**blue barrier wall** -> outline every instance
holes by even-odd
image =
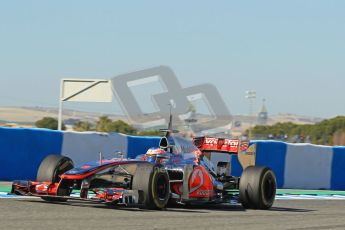
[[[260,141],[255,143],[257,143],[257,152],[256,163],[257,165],[266,166],[270,167],[274,172],[275,174],[277,179],[277,183],[278,187],[283,187],[284,183],[284,179],[285,161],[286,154],[287,144],[282,142],[266,141]]]
[[[159,137],[144,137],[132,136],[128,136],[128,142],[127,157],[130,158],[134,158],[139,155],[141,154],[145,154],[148,149],[152,147],[159,147],[159,142],[161,138]]]
[[[334,147],[333,150],[333,155],[331,171],[332,175],[331,180],[331,189],[338,190],[345,190],[345,147]]]
[[[263,166],[268,166],[273,170],[275,174],[277,179],[277,183],[278,187],[283,187],[284,183],[284,179],[285,161],[286,156],[287,144],[283,142],[269,141],[252,141],[251,143],[257,143],[256,165]],[[233,155],[231,159],[231,175],[236,176],[240,176],[243,170],[238,160],[237,155]]]
[[[58,131],[54,131],[42,129],[32,129],[10,128],[0,128],[0,162],[1,166],[0,173],[0,180],[14,180],[16,179],[31,180],[36,178],[36,173],[41,162],[48,154],[60,154],[61,150],[63,133]]]

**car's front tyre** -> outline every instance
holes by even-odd
[[[167,171],[162,167],[158,165],[146,164],[138,164],[136,172],[133,176],[132,187],[133,190],[138,190],[141,198],[141,202],[144,208],[151,209],[164,209],[168,203],[170,196],[170,186],[169,177]]]
[[[37,174],[37,178],[36,180],[40,182],[45,182],[58,183],[60,180],[60,175],[73,168],[74,166],[73,161],[69,158],[65,156],[59,155],[48,155],[41,163],[38,170]],[[64,186],[67,184],[65,183],[60,183],[60,184],[57,191],[57,195],[60,196],[69,196],[71,192],[71,190],[68,186]],[[67,199],[62,198],[46,197],[40,197],[44,200],[49,201],[66,201]]]

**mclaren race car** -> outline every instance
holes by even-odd
[[[172,204],[177,203],[185,205],[219,203],[230,203],[234,200],[239,201],[244,208],[257,209],[267,209],[271,207],[274,201],[276,192],[276,181],[274,173],[268,167],[260,166],[255,166],[255,145],[235,139],[204,137],[195,138],[191,140],[183,138],[168,128],[165,136],[161,138],[159,147],[149,149],[146,154],[140,155],[135,159],[126,159],[122,157],[106,160],[100,157],[99,161],[91,163],[75,168],[71,159],[65,156],[57,155],[49,155],[42,162],[39,168],[36,181],[14,181],[11,192],[18,195],[28,195],[37,196],[49,202],[64,202],[70,199],[93,201],[119,205],[134,205],[149,209],[163,209]],[[237,157],[243,169],[241,177],[231,176],[231,167],[232,157]],[[73,190],[79,190],[80,195],[71,194]]]

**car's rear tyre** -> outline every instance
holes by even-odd
[[[248,166],[243,172],[240,179],[239,187],[240,197],[240,201],[244,208],[253,209],[269,209],[273,204],[275,198],[276,190],[276,178],[272,170],[267,167],[257,166]]]
[[[139,202],[143,204],[143,208],[150,209],[164,209],[169,201],[170,195],[170,188],[169,177],[167,171],[162,167],[158,165],[155,166],[151,164],[138,164],[137,169],[134,176],[133,175],[132,188],[134,190],[139,190]]]
[[[73,161],[69,158],[65,156],[57,155],[48,155],[41,163],[39,167],[36,180],[40,182],[45,182],[58,183],[60,180],[60,175],[73,168],[74,166]],[[71,192],[71,189],[65,184],[67,183],[60,183],[57,191],[57,195],[60,196],[69,196]],[[67,199],[62,198],[46,197],[40,197],[44,200],[49,201],[66,201]]]

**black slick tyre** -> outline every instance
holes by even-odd
[[[138,164],[136,172],[133,176],[132,185],[132,190],[139,190],[139,203],[141,203],[143,208],[148,209],[164,209],[168,203],[170,196],[170,188],[169,177],[167,171],[162,167],[158,165],[146,164]]]
[[[240,179],[239,187],[240,197],[239,197],[243,207],[249,209],[268,209],[272,206],[275,199],[276,191],[276,178],[272,170],[267,167],[257,166],[248,166],[243,172]]]
[[[74,166],[73,161],[69,158],[65,156],[57,155],[48,155],[41,163],[38,170],[37,174],[37,178],[36,180],[40,182],[47,182],[56,183],[60,182],[60,175],[73,168]],[[67,183],[60,183],[57,191],[57,195],[60,196],[69,196],[71,192],[71,191],[70,187],[64,186]],[[40,197],[44,200],[49,201],[65,201],[68,199],[49,197]]]

